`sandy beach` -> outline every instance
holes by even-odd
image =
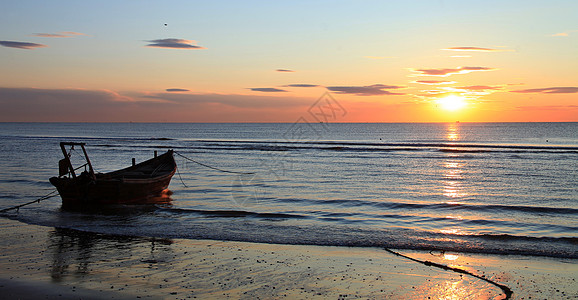
[[[1,218],[0,259],[0,292],[5,299],[188,299],[192,298],[273,299],[349,299],[354,298],[377,299],[505,299],[505,293],[496,286],[471,276],[420,264],[376,248],[360,248],[280,245],[202,240],[173,240],[105,235],[30,225]],[[575,260],[528,257],[479,255],[455,253],[436,253],[402,250],[395,250],[407,256],[463,269],[506,286],[513,291],[512,299],[573,299],[578,297],[577,273],[578,265]]]

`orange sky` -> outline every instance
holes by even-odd
[[[301,117],[316,122],[313,110],[324,108],[337,113],[325,122],[479,122],[578,121],[578,21],[578,1],[341,1],[220,1],[213,3],[190,1],[149,2],[41,3],[34,0],[6,4],[0,15],[0,121],[167,122],[294,122]],[[459,102],[461,108],[453,110],[447,107],[447,99]],[[328,91],[331,100],[323,98]]]

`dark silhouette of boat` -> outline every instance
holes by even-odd
[[[146,204],[164,202],[170,201],[168,187],[177,167],[171,150],[157,157],[155,150],[155,157],[138,164],[133,160],[133,165],[123,169],[107,173],[95,173],[85,149],[85,143],[77,143],[64,142],[60,143],[64,158],[59,163],[59,176],[50,178],[50,182],[56,187],[62,199],[63,208],[72,208],[95,207],[114,204]],[[80,147],[86,163],[76,168],[72,165],[67,147],[72,151],[75,146]],[[77,175],[76,171],[84,167],[84,171]]]

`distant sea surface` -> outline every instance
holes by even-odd
[[[175,149],[179,172],[174,176],[169,189],[173,192],[170,203],[152,206],[121,206],[90,213],[63,211],[59,196],[0,215],[27,223],[101,233],[171,238],[228,240],[270,243],[376,247],[578,258],[578,123],[482,123],[382,124],[300,123],[291,124],[69,123],[0,123],[0,209],[31,201],[49,193],[54,189],[47,179],[58,174],[58,161],[63,157],[58,145],[62,141],[84,142],[96,171],[106,172],[130,166],[132,157],[139,161],[153,157],[153,150]],[[224,171],[251,173],[243,174],[224,172],[200,165],[184,157]]]

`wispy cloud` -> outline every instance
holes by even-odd
[[[169,88],[164,91],[169,92],[186,92],[191,91],[187,89],[177,88]]]
[[[404,93],[397,93],[389,91],[391,89],[397,89],[404,88],[403,86],[399,86],[378,84],[367,86],[331,86],[326,88],[329,90],[335,92],[339,94],[349,94],[361,96],[366,96],[389,95],[404,95]]]
[[[0,41],[0,46],[21,49],[33,49],[38,48],[47,47],[47,45],[40,44],[27,42],[7,41]]]
[[[465,74],[473,72],[482,71],[491,71],[496,70],[495,68],[483,67],[460,67],[456,68],[434,69],[413,69],[412,72],[419,73],[415,75],[422,76],[435,76],[446,77],[451,75],[460,74]]]
[[[456,83],[455,81],[437,80],[418,80],[416,81],[413,82],[415,83],[430,85],[436,85],[451,84]]]
[[[420,93],[413,94],[414,97],[420,100],[425,101],[430,101],[433,99],[438,99],[455,93],[443,90],[422,90],[418,92]]]
[[[480,91],[499,90],[503,87],[497,86],[489,86],[479,85],[475,85],[473,86],[468,86],[458,87],[454,87],[454,89],[456,89],[468,91]]]
[[[479,47],[452,47],[443,49],[440,50],[451,51],[459,51],[478,52],[499,52],[508,51],[510,50],[500,49],[489,48]]]
[[[159,103],[171,103],[174,105],[188,106],[200,104],[214,104],[240,108],[253,108],[257,109],[264,108],[269,108],[300,107],[309,105],[311,100],[307,98],[286,97],[253,95],[220,94],[212,93],[206,93],[202,94],[196,93],[154,93],[152,94],[144,94],[140,96],[135,96],[135,98],[145,98],[161,100]]]
[[[578,112],[578,105],[552,105],[548,106],[520,106],[516,107],[517,110],[526,111],[538,111],[551,110],[560,111],[560,110],[564,111],[573,110],[577,110]]]
[[[188,93],[162,92],[158,93],[138,92],[122,94],[107,90],[15,88],[0,88],[0,122],[25,121],[33,121],[108,122],[145,121],[151,122],[186,121],[212,122],[218,119],[223,120],[245,122],[264,118],[269,121],[277,121],[290,122],[311,105],[311,98],[287,96],[221,94],[211,93]]]
[[[61,33],[64,34],[72,36],[82,35],[86,35],[87,34],[77,32],[69,31],[65,31]]]
[[[571,31],[562,32],[554,34],[550,35],[552,36],[557,37],[566,37],[570,35],[572,33],[578,32],[578,30],[569,30]]]
[[[473,86],[450,87],[445,89],[451,91],[458,92],[465,96],[479,96],[491,94],[501,90],[504,87],[500,86],[496,86],[476,85],[471,85]]]
[[[70,37],[86,35],[86,34],[76,32],[66,31],[68,32],[52,33],[36,33],[32,35],[38,37],[57,38],[66,38]]]
[[[392,56],[364,56],[365,58],[377,60],[392,58],[396,58]]]
[[[196,41],[190,40],[171,38],[166,38],[168,39],[163,39],[151,40],[147,42],[151,43],[145,46],[148,47],[167,48],[172,49],[206,49],[206,48],[196,45]]]
[[[275,88],[249,88],[250,90],[260,92],[287,92],[286,90]]]
[[[290,85],[285,85],[282,87],[297,87],[306,88],[315,87],[319,87],[319,85],[311,84],[288,84]]]
[[[124,96],[112,91],[104,90],[62,89],[11,88],[0,88],[0,120],[5,121],[57,121],[61,120],[74,121],[95,121],[102,120],[107,121],[118,117],[123,118],[122,114],[128,115],[135,102],[132,98]]]
[[[528,89],[520,90],[516,90],[510,92],[519,93],[543,93],[547,94],[568,93],[578,93],[578,87],[550,87],[546,88]]]
[[[287,73],[295,72],[294,70],[286,69],[277,69],[274,71],[279,72],[289,72]]]

